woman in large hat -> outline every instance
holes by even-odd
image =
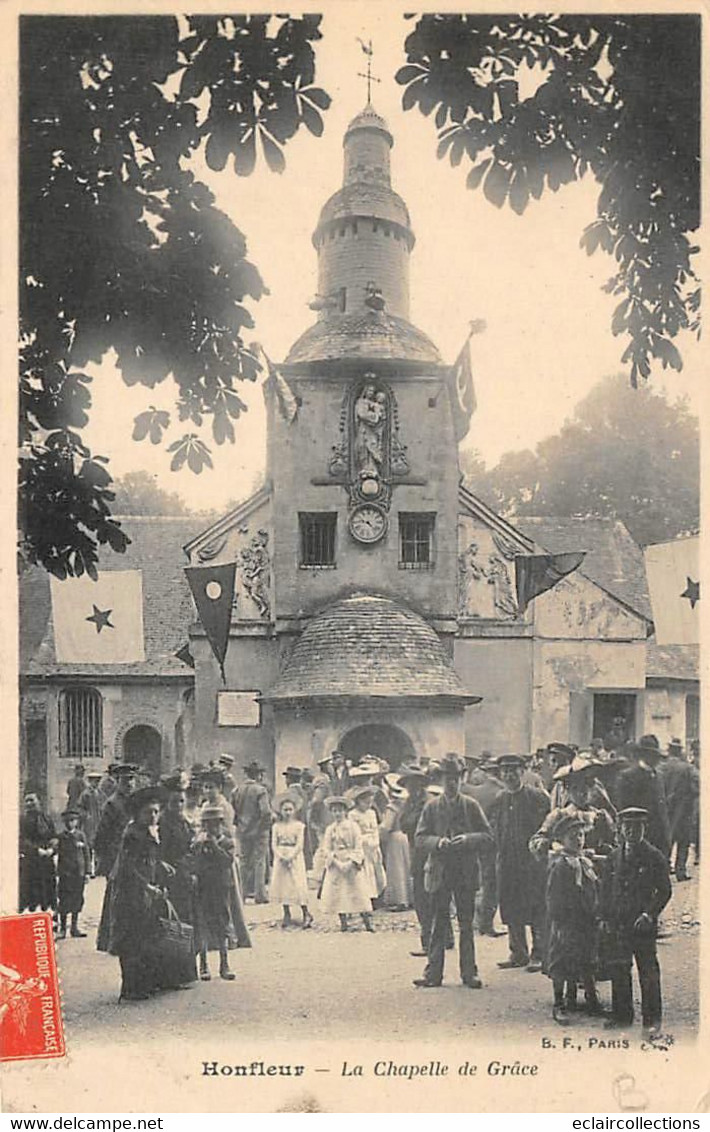
[[[180,920],[194,926],[195,918],[193,862],[191,852],[195,837],[195,829],[185,814],[186,798],[185,787],[186,775],[176,773],[163,779],[162,786],[163,806],[159,821],[160,852],[162,860],[172,867],[175,874],[168,879],[168,890],[170,898]]]
[[[158,827],[160,808],[160,790],[156,787],[143,787],[129,796],[128,806],[132,819],[126,827],[116,863],[107,890],[110,900],[108,951],[120,959],[122,982],[119,1001],[126,1002],[147,999],[159,989],[166,989],[170,980],[160,966],[159,917],[165,915],[165,885],[174,870],[161,860]]]
[[[410,850],[408,838],[401,826],[401,817],[408,797],[406,789],[402,787],[397,774],[386,774],[385,779],[388,795],[388,804],[380,825],[387,882],[384,895],[384,905],[395,911],[404,911],[412,905],[412,883]]]
[[[368,932],[374,931],[371,918],[371,902],[364,870],[365,856],[359,826],[348,817],[349,801],[345,796],[337,795],[326,800],[334,820],[326,829],[317,857],[316,868],[323,871],[320,894],[320,898],[324,911],[338,913],[342,932],[348,930],[350,913],[359,913]]]

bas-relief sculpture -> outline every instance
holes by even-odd
[[[491,618],[510,620],[517,618],[519,614],[511,572],[514,568],[513,560],[517,551],[515,546],[494,533],[492,537],[494,549],[482,554],[479,539],[472,539],[458,557],[458,613],[461,618]],[[482,587],[490,587],[488,592]]]
[[[255,608],[258,619],[269,620],[271,611],[271,565],[268,547],[269,537],[267,529],[260,528],[244,546],[244,542],[249,533],[249,525],[239,525],[197,550],[197,559],[202,565],[221,557],[226,561],[236,561],[235,589],[232,604],[232,618],[242,620],[253,616],[252,609],[244,609],[245,600]]]

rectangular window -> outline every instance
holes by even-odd
[[[101,758],[103,754],[102,713],[102,699],[99,692],[92,688],[77,688],[65,690],[61,693],[59,703],[60,745],[60,756],[75,759]]]
[[[305,567],[335,567],[335,544],[337,513],[326,513],[299,513],[300,535],[300,566]]]
[[[435,515],[431,513],[400,513],[399,518],[400,542],[400,557],[399,564],[401,568],[410,569],[424,569],[431,568],[434,564],[434,531]]]

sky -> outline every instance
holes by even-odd
[[[480,192],[465,188],[466,160],[456,169],[436,158],[436,125],[417,109],[404,113],[394,74],[405,61],[403,43],[412,24],[397,12],[367,4],[337,5],[337,17],[325,15],[317,51],[316,81],[333,96],[321,139],[302,131],[285,147],[286,169],[282,175],[271,173],[262,161],[250,178],[238,178],[230,168],[216,175],[198,160],[196,170],[216,194],[217,202],[247,238],[249,257],[258,267],[271,293],[251,308],[256,324],[253,336],[276,362],[285,357],[292,342],[316,319],[306,305],[316,292],[316,253],[310,241],[323,203],[342,183],[342,134],[366,101],[365,80],[358,76],[367,63],[357,38],[374,41],[373,72],[382,80],[373,86],[373,105],[387,119],[395,140],[392,156],[392,184],[408,204],[417,241],[410,262],[411,320],[434,340],[446,362],[454,361],[473,319],[484,319],[487,328],[470,342],[478,407],[461,449],[476,448],[490,467],[506,451],[529,448],[556,431],[598,380],[620,370],[625,341],[610,334],[611,315],[618,300],[600,291],[613,272],[614,260],[599,251],[590,258],[578,245],[584,226],[595,219],[599,186],[590,178],[531,202],[523,216],[492,206]],[[170,473],[166,448],[131,440],[133,417],[151,404],[171,410],[176,389],[170,381],[155,389],[125,387],[110,358],[92,369],[94,405],[85,436],[95,452],[109,457],[113,476],[144,468],[167,490],[179,492],[193,510],[215,510],[249,495],[264,467],[265,419],[260,385],[239,388],[250,410],[236,425],[236,444],[216,447],[205,428],[202,434],[213,450],[214,471]],[[700,348],[691,337],[677,340],[685,361],[683,375],[660,371],[653,384],[699,404]],[[176,423],[166,443],[185,432],[185,426]]]

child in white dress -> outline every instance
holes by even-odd
[[[303,915],[302,928],[309,929],[314,921],[308,907],[308,894],[304,852],[304,839],[305,827],[303,822],[295,818],[296,807],[293,797],[286,795],[276,802],[277,818],[272,828],[273,869],[270,886],[270,900],[283,905],[282,928],[288,928],[292,923],[291,904],[300,904]]]
[[[350,817],[357,825],[361,833],[364,855],[364,869],[368,892],[373,906],[386,887],[386,876],[380,843],[380,832],[377,814],[373,805],[374,787],[365,785],[353,789],[350,794],[355,805]]]
[[[332,823],[326,827],[315,864],[318,872],[323,874],[319,896],[325,911],[339,913],[341,931],[348,931],[350,913],[359,913],[368,932],[374,931],[371,916],[371,903],[364,868],[364,853],[361,833],[358,825],[347,816],[348,802],[343,796],[333,796],[326,801],[333,817]]]

